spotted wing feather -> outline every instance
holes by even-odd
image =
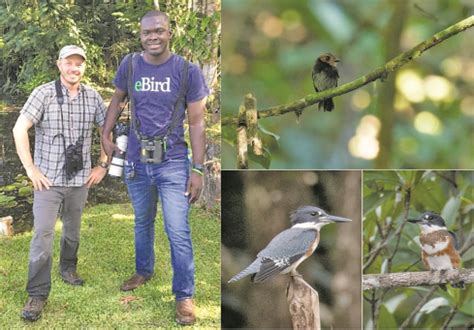
[[[279,258],[275,259],[265,258],[262,261],[259,272],[252,276],[252,282],[262,282],[279,274],[284,271],[303,256],[304,253],[287,258]]]

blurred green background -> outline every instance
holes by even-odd
[[[448,229],[456,234],[459,246],[462,247],[473,233],[474,187],[474,173],[470,171],[364,171],[363,198],[364,203],[363,232],[364,274],[373,274],[422,271],[426,270],[421,260],[421,250],[419,244],[419,225],[404,222],[404,214],[406,206],[407,191],[409,191],[408,218],[415,219],[422,213],[429,210],[440,214],[445,221]],[[397,288],[385,291],[381,289],[364,291],[364,328],[399,328],[431,288],[418,286]],[[451,309],[455,308],[454,316],[448,326],[463,329],[472,329],[474,313],[474,297],[472,284],[467,284],[464,290],[454,289],[449,286],[447,291],[438,288],[434,293],[422,306],[410,327],[430,329],[441,329],[449,316]],[[474,250],[472,246],[462,256],[463,268],[474,268]],[[374,252],[383,240],[387,243],[378,255]],[[401,228],[399,236],[396,232]]]
[[[468,29],[432,48],[421,56],[390,75],[385,82],[376,82],[335,98],[335,110],[331,113],[319,112],[315,105],[305,109],[299,124],[292,113],[260,120],[259,124],[265,129],[278,135],[279,140],[262,132],[268,159],[258,162],[251,158],[250,168],[261,168],[264,162],[271,161],[270,168],[472,168],[474,163],[472,148],[474,140],[474,98],[472,91],[474,86],[473,29]],[[474,7],[473,1],[394,1],[344,0],[332,1],[310,0],[268,0],[254,1],[224,0],[222,14],[222,117],[235,117],[246,93],[251,92],[256,96],[258,110],[296,101],[313,92],[311,70],[317,57],[324,52],[331,52],[343,60],[339,67],[340,85],[353,80],[372,71],[400,53],[409,49],[447,27],[472,15]],[[237,168],[235,126],[225,125],[223,129],[222,168]]]

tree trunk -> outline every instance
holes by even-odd
[[[396,73],[389,75],[385,82],[379,83],[379,96],[377,104],[378,114],[381,124],[379,139],[380,143],[380,151],[375,161],[375,168],[389,168],[394,166],[391,161],[391,157],[393,152],[393,125],[395,118],[394,104],[395,96],[395,81]],[[397,1],[393,3],[395,7],[391,19],[386,28],[384,40],[388,41],[386,44],[385,59],[388,60],[397,55],[400,51],[399,42],[405,22],[407,1]]]
[[[213,51],[209,61],[200,64],[206,82],[212,92],[208,99],[207,109],[209,109],[206,115],[207,139],[204,164],[205,174],[204,187],[202,197],[202,202],[207,209],[211,209],[220,199],[221,191],[221,175],[220,156],[221,152],[220,141],[220,83],[219,79],[220,73],[219,43],[220,33],[220,25],[217,21],[218,27],[217,32],[213,35],[209,35],[207,39],[207,46]],[[216,11],[220,10],[220,0],[197,0],[193,1],[189,0],[188,5],[193,11],[201,13],[206,16],[213,15]],[[218,134],[212,133],[218,130]]]
[[[361,228],[360,210],[361,175],[360,171],[346,171],[343,175],[331,176],[331,180],[327,183],[331,205],[338,208],[331,212],[345,217],[351,218],[352,222],[348,224],[343,224],[337,225],[337,240],[331,248],[335,267],[335,274],[332,280],[333,297],[335,298],[335,305],[333,309],[335,313],[333,326],[336,328],[346,328],[357,327],[361,325],[361,317],[360,313],[361,307]]]

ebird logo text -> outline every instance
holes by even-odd
[[[154,77],[150,78],[146,77],[142,77],[141,80],[135,82],[135,90],[138,92],[142,91],[163,92],[170,92],[170,77],[168,77],[163,81],[156,81],[155,82]]]

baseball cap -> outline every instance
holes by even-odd
[[[69,45],[65,46],[60,50],[58,59],[62,59],[72,55],[79,55],[85,59],[83,60],[86,60],[86,56],[85,52],[81,47],[74,45]]]

